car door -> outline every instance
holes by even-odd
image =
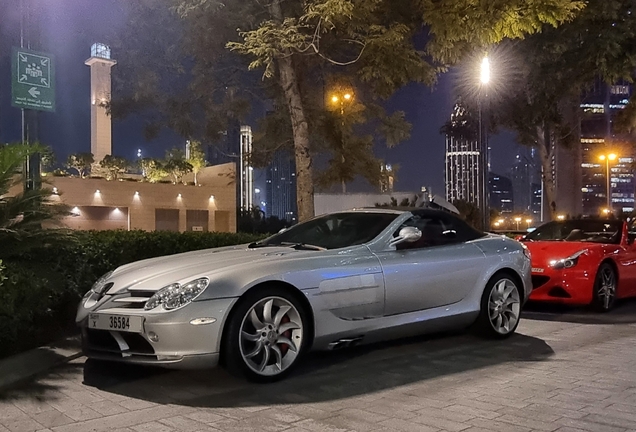
[[[392,250],[387,250],[377,253],[384,273],[386,297],[385,314],[392,315],[439,307],[455,303],[463,299],[473,288],[485,262],[485,257],[482,251],[471,242],[465,242],[466,236],[461,232],[464,227],[453,223],[454,219],[443,215],[416,214],[396,231],[395,236],[403,226],[417,226],[422,232],[422,238],[413,244],[402,244]]]
[[[617,259],[620,270],[619,290],[620,290],[619,296],[622,297],[636,295],[636,227],[634,222],[627,225],[627,238],[621,241],[621,251]]]

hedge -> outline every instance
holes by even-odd
[[[121,265],[148,258],[202,249],[247,243],[260,239],[262,235],[223,233],[192,233],[129,231],[78,231],[75,235],[76,241],[55,250],[44,248],[30,256],[0,263],[0,358],[48,343],[76,331],[74,320],[77,305],[84,294],[101,275]]]

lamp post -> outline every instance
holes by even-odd
[[[481,176],[480,201],[482,225],[484,231],[488,230],[489,225],[489,204],[488,200],[489,196],[488,186],[489,174],[488,160],[487,131],[483,124],[482,108],[485,89],[490,80],[490,62],[486,55],[482,60],[480,68],[480,74],[479,109],[479,144],[481,164],[482,167]]]
[[[598,158],[606,163],[606,201],[607,209],[611,210],[612,206],[611,201],[611,186],[610,165],[610,161],[615,161],[618,155],[611,153],[606,155],[602,155]]]
[[[344,94],[333,94],[330,101],[334,104],[339,104],[340,108],[341,122],[341,140],[342,150],[341,159],[344,167],[345,160],[345,156],[344,154],[345,148],[344,125],[345,127],[344,111],[345,103],[350,103],[353,99],[353,94],[349,92],[345,92]],[[345,194],[346,192],[346,183],[344,179],[342,179],[342,193]]]
[[[522,218],[520,217],[515,217],[514,219],[516,223],[516,227],[518,232],[520,228],[519,229],[519,224],[522,220]]]
[[[527,220],[526,218],[527,228],[528,230],[530,227],[531,222],[532,224],[532,219],[528,218]]]

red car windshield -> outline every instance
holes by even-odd
[[[524,237],[524,240],[531,241],[571,241],[584,242],[607,243],[616,244],[620,243],[622,225],[622,221],[618,220],[568,220],[551,222],[541,226]]]

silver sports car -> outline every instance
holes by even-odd
[[[145,260],[122,266],[100,278],[82,300],[76,317],[82,332],[84,353],[91,358],[176,367],[212,367],[220,363],[230,370],[258,381],[271,381],[286,376],[309,349],[327,350],[428,332],[473,326],[486,337],[503,338],[513,333],[518,325],[521,309],[532,289],[530,257],[524,245],[508,238],[476,231],[455,215],[439,210],[409,208],[405,209],[362,209],[322,215],[288,229],[257,243],[192,252]]]

